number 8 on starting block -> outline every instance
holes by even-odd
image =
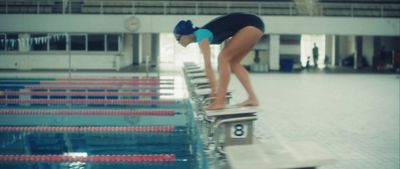
[[[248,134],[248,126],[246,124],[240,123],[233,123],[235,124],[231,124],[231,135],[230,133],[231,138],[246,138]]]
[[[225,145],[241,145],[252,144],[253,142],[253,120],[245,120],[247,121],[243,121],[228,123],[225,124]]]

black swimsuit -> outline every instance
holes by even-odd
[[[261,31],[264,32],[264,24],[263,22],[258,16],[250,14],[238,13],[234,13],[226,15],[214,19],[199,29],[206,29],[210,31],[213,35],[213,40],[209,43],[214,44],[219,44],[231,37],[236,33],[243,28],[247,26],[253,26],[257,28]]]

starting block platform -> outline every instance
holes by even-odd
[[[250,115],[255,114],[258,112],[262,111],[260,108],[256,107],[244,107],[236,106],[232,106],[224,109],[216,110],[209,110],[205,111],[206,115],[206,116],[211,117],[227,116],[246,115]]]
[[[206,77],[206,73],[205,72],[202,72],[198,73],[192,73],[187,75],[187,77],[191,79],[198,78],[205,78]]]
[[[198,69],[191,69],[184,71],[189,74],[192,73],[199,73],[204,72],[204,70],[200,68]]]
[[[207,96],[211,95],[211,89],[209,88],[205,88],[201,89],[196,89],[194,90],[194,94],[196,94],[196,96]],[[229,90],[228,89],[227,94],[231,94],[233,91],[234,90]]]
[[[197,78],[199,79],[194,79],[190,81],[193,85],[204,84],[208,84],[209,82],[210,81],[206,78]]]
[[[290,142],[290,146],[282,143],[275,143],[263,144],[259,143],[248,145],[241,145],[229,146],[225,147],[226,156],[231,165],[231,169],[288,169],[311,168],[315,168],[319,166],[327,165],[332,164],[336,161],[330,153],[320,146],[312,142]]]

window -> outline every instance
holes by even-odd
[[[65,51],[66,49],[66,37],[65,35],[55,34],[50,36],[49,45],[50,50],[59,51]]]
[[[6,47],[5,42],[6,38],[5,34],[0,34],[0,51],[5,51],[5,45]]]
[[[89,34],[88,37],[88,51],[105,51],[105,35],[103,34]]]
[[[74,51],[85,51],[86,49],[86,35],[72,35],[70,36],[71,50]]]
[[[18,51],[19,49],[18,34],[6,34],[6,42],[7,42],[6,46],[6,50],[9,51]]]
[[[30,38],[32,39],[31,47],[31,51],[47,51],[48,43],[48,38],[47,34],[31,34]]]
[[[119,49],[118,50],[119,42],[119,35],[115,34],[108,34],[107,37],[107,51],[118,51]]]

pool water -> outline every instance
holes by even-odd
[[[55,79],[51,78],[43,79],[18,79],[14,78],[0,79],[0,168],[36,168],[40,169],[69,168],[96,168],[189,169],[206,168],[196,127],[193,121],[190,102],[185,97],[175,98],[176,93],[182,93],[183,88],[176,89],[176,81],[172,79],[133,77],[135,78],[97,78]]]

